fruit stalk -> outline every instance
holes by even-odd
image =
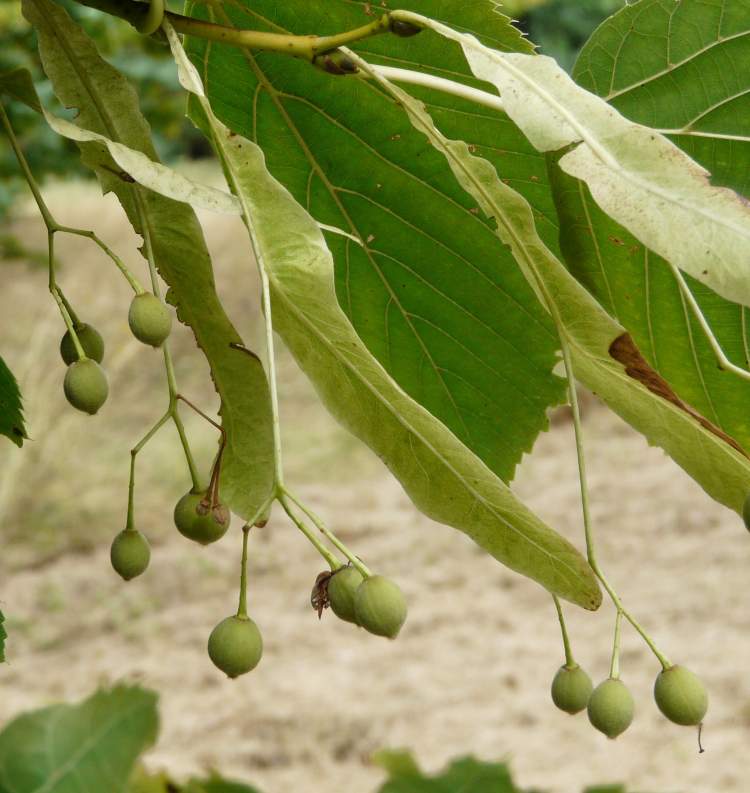
[[[243,618],[247,618],[247,569],[248,547],[248,538],[251,526],[246,524],[242,527],[243,537],[241,564],[240,588],[239,597],[239,601],[237,613],[237,617]]]
[[[277,499],[289,517],[297,527],[301,531],[329,565],[332,570],[336,570],[342,566],[341,562],[320,540],[317,536],[295,513],[289,499],[285,493],[281,493]]]
[[[564,648],[566,667],[571,668],[575,667],[577,665],[573,656],[570,641],[559,598],[553,594],[552,596],[556,609],[561,630],[563,644]]]
[[[135,479],[135,464],[137,455],[145,445],[170,418],[171,414],[168,410],[152,427],[136,445],[131,450],[130,475],[129,479],[128,502],[126,524],[126,529],[134,529],[134,501]]]
[[[288,490],[284,488],[284,495],[288,497],[296,506],[304,512],[322,534],[342,553],[361,574],[365,579],[369,578],[372,574],[368,567],[352,552],[347,547],[334,533],[327,528],[320,517],[305,505],[302,501],[297,498]]]
[[[596,556],[593,530],[590,514],[581,418],[575,383],[572,359],[569,346],[555,309],[552,314],[556,322],[567,380],[574,427],[581,497],[581,502],[588,562],[597,577],[613,602],[618,613],[618,618],[622,615],[642,637],[664,669],[670,668],[671,664],[664,654],[660,652],[652,638],[625,607],[599,566]]]

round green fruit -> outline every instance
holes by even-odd
[[[233,616],[225,619],[216,626],[211,633],[208,642],[208,652],[213,664],[231,678],[235,678],[255,668],[262,657],[263,645],[261,634],[255,622],[247,617]]]
[[[134,297],[131,303],[128,316],[129,326],[134,336],[140,341],[155,348],[160,347],[170,334],[172,322],[172,314],[166,305],[152,293],[142,293]]]
[[[94,327],[84,323],[74,328],[86,357],[92,359],[98,363],[102,362],[104,354],[104,342],[102,337]],[[79,357],[70,331],[66,331],[61,340],[60,345],[60,353],[62,358],[66,365],[70,365],[78,360]]]
[[[693,673],[685,667],[675,665],[661,672],[656,679],[654,689],[654,695],[657,706],[665,717],[676,724],[686,726],[696,726],[702,723],[708,708],[708,694],[701,680]]]
[[[112,542],[110,556],[112,567],[124,580],[128,581],[140,575],[147,569],[150,559],[150,548],[147,540],[142,533],[134,529],[125,529],[118,534]]]
[[[561,710],[572,715],[583,711],[587,706],[593,690],[593,686],[590,676],[577,664],[571,667],[563,665],[556,674],[552,682],[551,693],[554,704]]]
[[[228,529],[230,522],[230,514],[228,509],[222,502],[212,509],[206,501],[206,491],[191,491],[187,493],[177,502],[174,512],[174,522],[180,533],[187,538],[204,545],[208,545],[222,538]]]
[[[591,723],[596,729],[605,734],[608,738],[613,739],[623,733],[631,725],[634,715],[634,702],[629,690],[620,679],[610,678],[601,683],[595,688],[588,701],[588,716]]]
[[[342,620],[357,624],[355,610],[355,598],[358,588],[363,582],[363,576],[354,566],[346,566],[335,571],[328,582],[328,595],[331,608],[336,615]]]
[[[396,637],[405,621],[407,614],[407,606],[403,594],[398,586],[391,580],[382,576],[376,575],[364,580],[357,588],[354,601],[355,619],[356,623],[371,633],[392,639]]]
[[[67,369],[64,380],[64,393],[69,403],[77,409],[92,415],[97,413],[108,397],[108,384],[105,372],[95,360],[84,358],[73,362]]]

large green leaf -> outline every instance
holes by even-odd
[[[311,377],[324,403],[345,427],[375,450],[400,481],[416,505],[428,516],[461,530],[505,565],[539,582],[550,591],[592,610],[601,603],[601,594],[591,568],[572,545],[541,522],[482,461],[429,412],[408,396],[367,350],[336,299],[332,256],[317,223],[267,169],[259,146],[233,132],[216,119],[204,97],[199,75],[190,64],[173,29],[166,28],[178,64],[182,83],[201,98],[199,124],[208,125],[230,186],[239,199],[261,270],[270,283],[273,323],[305,372]]]
[[[23,715],[10,722],[0,734],[0,793],[90,793],[102,791],[109,793],[122,793],[128,789],[128,780],[138,756],[155,742],[158,726],[155,694],[140,688],[122,685],[109,690],[101,690],[78,705],[57,705]]]
[[[317,220],[358,236],[364,245],[330,233],[327,240],[335,259],[337,292],[342,306],[367,347],[406,392],[436,416],[505,481],[510,481],[517,463],[547,423],[546,408],[564,399],[563,382],[550,374],[556,362],[554,335],[549,319],[473,202],[453,182],[438,154],[426,148],[395,105],[371,83],[319,73],[308,64],[273,53],[256,53],[195,39],[188,43],[218,117],[231,129],[256,142],[264,149],[270,171]],[[432,90],[415,89],[451,133],[468,140],[502,169],[504,178],[525,193],[535,208],[542,235],[551,247],[557,244],[556,218],[543,161],[505,115]],[[240,27],[326,34],[361,25],[380,12],[380,4],[337,0],[251,0],[222,4],[189,3],[188,12]],[[359,51],[378,62],[458,78],[475,85],[458,48],[421,35],[407,40],[386,36],[362,42]],[[404,5],[481,32],[485,39],[501,49],[531,49],[490,0],[449,4],[435,0],[408,0]]]
[[[622,327],[608,315],[544,244],[536,232],[532,210],[522,196],[501,180],[489,162],[472,154],[465,142],[448,140],[437,128],[423,106],[403,91],[382,78],[378,78],[405,110],[412,122],[445,157],[460,185],[476,199],[487,216],[495,219],[499,236],[510,246],[521,270],[537,288],[556,319],[560,333],[570,347],[577,377],[653,443],[662,447],[717,500],[740,512],[750,486],[750,461],[727,436],[679,400],[670,387],[647,363]]]
[[[21,395],[16,379],[0,356],[0,435],[6,436],[20,448],[27,436],[24,424]]]
[[[125,181],[114,174],[119,170],[103,145],[95,142],[80,143],[83,161],[97,173],[104,190],[116,193],[135,229],[151,249],[160,273],[170,288],[166,299],[176,306],[178,317],[193,330],[197,341],[209,361],[214,382],[221,399],[221,418],[227,433],[228,444],[222,469],[222,495],[232,509],[246,519],[253,517],[273,487],[273,448],[268,385],[259,359],[242,347],[242,340],[228,318],[217,296],[210,258],[198,221],[190,206]],[[79,108],[77,121],[82,127],[147,155],[150,160],[158,160],[146,121],[140,113],[136,92],[127,80],[100,57],[91,39],[52,0],[23,0],[24,13],[37,30],[44,68],[64,105]]]
[[[706,171],[670,141],[652,129],[631,122],[603,100],[578,86],[551,58],[517,53],[504,53],[444,24],[407,12],[393,12],[399,20],[423,25],[461,46],[475,75],[492,83],[501,95],[505,110],[539,151],[556,151],[568,145],[571,149],[558,161],[563,171],[586,182],[598,204],[646,245],[726,297],[750,305],[750,269],[745,252],[750,242],[750,204],[734,191],[711,184]]]
[[[713,181],[750,196],[750,4],[741,0],[707,3],[702,0],[685,0],[678,4],[665,0],[643,0],[608,19],[594,34],[580,56],[574,74],[581,85],[603,97],[634,121],[664,129],[685,129],[671,138],[713,174]],[[569,269],[630,332],[652,366],[666,378],[682,398],[750,450],[750,383],[717,366],[716,358],[665,261],[644,246],[597,207],[585,185],[553,169],[558,209],[562,220],[561,243]],[[691,278],[689,285],[727,355],[738,365],[750,364],[750,315],[745,307],[729,302]]]

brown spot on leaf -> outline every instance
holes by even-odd
[[[626,374],[644,385],[649,391],[666,400],[685,412],[697,421],[707,430],[724,441],[744,456],[748,456],[742,447],[731,437],[682,400],[673,390],[667,381],[653,369],[643,357],[629,333],[623,333],[612,342],[609,348],[609,355],[624,366]]]

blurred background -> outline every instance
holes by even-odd
[[[644,645],[627,631],[622,659],[623,677],[633,689],[638,709],[633,727],[615,743],[591,729],[584,715],[572,718],[553,709],[549,684],[563,660],[554,608],[542,589],[502,568],[459,533],[421,517],[378,461],[326,415],[307,381],[282,347],[279,358],[286,477],[369,564],[400,582],[410,602],[410,617],[397,643],[378,639],[324,614],[320,622],[309,605],[310,588],[324,563],[280,513],[252,536],[250,609],[265,635],[265,658],[253,674],[228,682],[209,663],[204,646],[212,626],[235,608],[240,546],[239,521],[219,544],[204,549],[184,541],[174,530],[170,512],[190,483],[174,430],[165,427],[138,457],[136,522],[153,544],[152,568],[143,578],[126,585],[109,568],[110,539],[124,526],[130,449],[163,411],[167,397],[160,355],[132,340],[127,325],[128,287],[94,246],[70,236],[58,241],[59,277],[82,319],[93,322],[106,338],[111,399],[93,419],[71,411],[62,394],[63,365],[56,350],[64,328],[47,291],[45,232],[5,141],[0,144],[0,352],[21,382],[31,440],[20,450],[0,438],[0,606],[7,617],[9,665],[0,667],[0,723],[29,708],[85,696],[100,682],[135,678],[160,692],[162,707],[162,738],[146,762],[180,776],[212,767],[258,785],[265,793],[321,787],[368,793],[383,776],[369,759],[381,747],[410,747],[428,770],[468,752],[489,760],[509,759],[520,785],[557,793],[578,793],[588,783],[621,782],[642,793],[746,793],[750,682],[744,673],[750,650],[746,598],[750,543],[738,517],[715,504],[670,461],[594,401],[586,400],[593,514],[599,533],[600,557],[629,606],[646,624],[670,657],[702,675],[713,699],[704,735],[706,753],[698,756],[696,734],[663,721],[649,694],[658,669]],[[197,178],[218,184],[219,176],[205,146],[183,118],[183,100],[165,52],[122,25],[70,3],[114,63],[135,79],[162,156]],[[142,275],[143,263],[119,206],[85,177],[75,149],[54,135],[20,106],[10,106],[13,122],[54,214],[68,225],[91,226]],[[514,486],[521,498],[571,540],[581,545],[580,505],[572,429],[563,410],[523,465]],[[213,256],[220,295],[249,346],[262,349],[256,279],[240,222],[232,217],[201,216]],[[541,49],[568,67],[595,25],[622,4],[616,0],[519,0],[506,6]],[[613,613],[605,606],[597,615],[567,609],[576,656],[598,682],[608,671]],[[51,99],[17,2],[0,2],[0,70],[23,64],[33,69],[43,101]],[[177,327],[172,338],[180,390],[209,412],[218,407],[205,364],[186,328]],[[188,433],[205,472],[215,449],[215,434],[203,421],[185,412]]]

